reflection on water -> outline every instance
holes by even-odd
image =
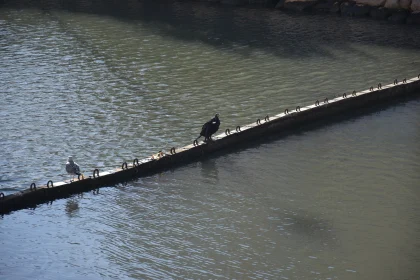
[[[71,218],[78,214],[79,208],[79,206],[77,201],[72,199],[68,199],[66,203],[66,214]]]
[[[86,175],[97,167],[102,170],[120,166],[122,162],[149,156],[157,151],[191,143],[204,122],[217,111],[221,117],[221,131],[254,121],[259,118],[349,91],[364,89],[372,85],[418,75],[420,67],[420,31],[415,26],[398,26],[366,19],[350,19],[327,15],[321,16],[284,14],[276,10],[237,8],[200,3],[161,1],[19,1],[5,1],[0,7],[0,144],[0,191],[8,194],[27,188],[32,181],[43,185],[50,179],[55,182],[68,178],[64,166],[68,155],[74,155]],[[419,273],[418,254],[420,226],[419,205],[420,158],[419,100],[408,100],[391,107],[364,111],[359,116],[334,118],[328,125],[313,125],[287,137],[275,136],[173,170],[64,199],[7,215],[0,219],[0,279],[72,279],[415,279]]]
[[[328,225],[328,222],[324,220],[305,216],[294,216],[296,217],[285,218],[287,222],[282,225],[293,233],[291,234],[299,234],[304,236],[305,238],[322,242],[330,241],[333,239],[332,234],[332,230],[331,225]]]
[[[208,160],[204,160],[200,162],[201,166],[201,173],[202,177],[210,182],[215,183],[219,183],[218,173],[218,167],[216,162],[214,159],[210,159]]]

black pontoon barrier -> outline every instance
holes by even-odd
[[[93,190],[96,195],[99,191],[99,187],[106,186],[163,171],[181,164],[192,161],[218,150],[230,147],[235,147],[239,142],[243,142],[258,138],[264,135],[281,131],[285,133],[300,125],[324,118],[329,117],[363,107],[376,104],[385,101],[391,101],[411,95],[420,94],[420,74],[412,79],[403,79],[401,84],[396,78],[392,84],[382,85],[380,82],[376,88],[371,87],[367,90],[344,94],[332,99],[325,98],[323,104],[318,100],[312,105],[302,107],[297,105],[296,110],[285,109],[284,113],[264,118],[264,123],[260,119],[248,125],[237,126],[235,130],[228,129],[213,138],[216,139],[207,143],[195,141],[190,145],[179,148],[172,147],[169,153],[163,153],[154,159],[148,158],[142,160],[134,159],[131,165],[124,161],[120,168],[101,172],[97,169],[93,170],[92,176],[87,177],[79,176],[75,181],[53,182],[50,179],[46,185],[37,186],[33,182],[28,189],[9,195],[0,192],[0,214],[8,213],[12,211],[35,206],[41,203],[50,202],[55,199],[66,197],[72,194],[84,192]]]

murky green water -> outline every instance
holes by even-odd
[[[27,188],[32,181],[38,184],[66,179],[64,165],[68,155],[73,155],[86,174],[97,167],[104,170],[119,166],[123,161],[146,157],[162,149],[189,144],[198,134],[201,124],[218,112],[224,129],[251,122],[258,118],[348,91],[365,89],[378,83],[417,76],[420,71],[420,30],[415,26],[390,25],[385,22],[329,16],[302,16],[261,9],[233,8],[195,3],[157,3],[133,1],[125,3],[100,5],[85,1],[42,2],[36,6],[28,1],[8,1],[0,7],[0,191],[8,194]],[[0,279],[417,279],[419,274],[420,198],[420,100],[411,100],[316,128],[303,130],[285,138],[272,137],[251,145],[167,172],[125,184],[101,189],[99,195],[89,193],[0,217]]]

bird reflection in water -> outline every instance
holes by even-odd
[[[67,215],[71,218],[76,216],[79,210],[79,208],[78,201],[73,199],[68,199],[66,203],[65,210]]]
[[[219,171],[216,162],[216,160],[212,159],[208,160],[201,161],[201,173],[203,178],[206,182],[211,183],[218,182],[219,180]]]

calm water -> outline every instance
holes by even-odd
[[[146,157],[159,150],[188,144],[197,136],[202,124],[218,111],[224,129],[252,122],[258,118],[348,91],[365,89],[380,82],[386,83],[416,76],[420,73],[420,29],[416,26],[391,25],[384,22],[328,16],[302,16],[261,9],[232,8],[194,3],[153,3],[138,1],[103,6],[87,1],[44,1],[36,6],[30,1],[6,1],[0,8],[0,190],[7,194],[27,188],[30,183],[45,184],[49,179],[60,181],[69,178],[63,173],[67,155],[73,155],[86,174],[97,167],[104,170],[119,166],[123,161]],[[402,279],[419,279],[420,271],[420,100],[412,100],[312,129],[306,129],[285,138],[274,137],[167,172],[121,185],[102,188],[99,194],[87,193],[0,217],[0,279]]]

